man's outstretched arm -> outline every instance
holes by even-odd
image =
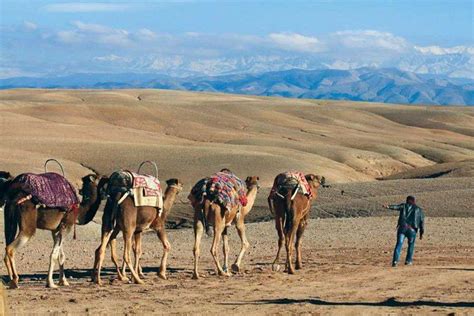
[[[394,210],[401,211],[399,210],[403,209],[403,203],[401,204],[392,204],[394,205],[384,204],[383,206],[384,208]]]

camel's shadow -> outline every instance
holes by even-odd
[[[74,278],[72,279],[91,281],[93,269],[66,269],[65,274],[67,278]],[[33,281],[42,280],[47,278],[47,271],[39,271],[41,272],[34,273],[20,274],[20,279],[26,281]],[[101,268],[101,277],[105,278],[114,277],[117,275],[115,268]],[[158,267],[143,267],[143,273],[146,274],[158,273],[160,268]],[[170,274],[186,271],[184,268],[180,268],[168,267],[167,270]],[[4,283],[9,283],[9,278],[6,274],[1,277]],[[53,278],[57,278],[58,273],[56,271]],[[188,274],[192,274],[191,270]]]
[[[334,302],[322,300],[318,298],[298,299],[281,298],[277,299],[266,299],[249,302],[227,303],[221,303],[224,305],[246,305],[250,304],[259,305],[275,304],[277,305],[300,304],[309,304],[323,306],[361,306],[384,307],[409,307],[418,306],[441,307],[446,307],[469,308],[474,307],[474,302],[463,301],[459,302],[443,302],[419,300],[415,301],[400,301],[395,298],[389,298],[380,302]]]

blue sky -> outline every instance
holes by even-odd
[[[321,1],[202,1],[197,0],[78,2],[1,0],[1,34],[0,76],[57,74],[65,74],[80,71],[82,66],[86,72],[120,71],[178,73],[177,68],[186,69],[182,74],[202,73],[209,74],[225,73],[233,59],[243,58],[252,59],[253,67],[245,61],[247,71],[270,70],[268,61],[277,58],[280,69],[287,59],[288,68],[297,65],[339,67],[354,67],[372,65],[386,66],[411,63],[420,56],[433,62],[445,55],[460,54],[470,63],[473,57],[473,1],[454,0],[448,1],[416,0],[408,1],[329,0]],[[227,61],[226,65],[214,66],[217,59]],[[170,65],[174,63],[177,69],[170,71]]]

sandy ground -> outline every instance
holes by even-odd
[[[474,218],[428,218],[426,238],[417,241],[414,265],[391,268],[390,263],[395,234],[396,217],[366,218],[312,220],[305,234],[304,253],[304,268],[293,275],[271,271],[270,265],[276,250],[276,236],[272,222],[248,224],[248,237],[252,245],[244,260],[244,272],[227,278],[216,276],[209,252],[210,238],[204,238],[201,271],[205,278],[198,281],[191,279],[193,234],[191,229],[170,230],[169,235],[173,247],[169,262],[169,280],[161,280],[157,276],[161,248],[154,234],[147,234],[144,246],[145,285],[125,284],[115,280],[113,270],[107,269],[104,276],[105,285],[99,287],[89,282],[93,251],[97,247],[100,228],[96,223],[78,228],[79,240],[68,240],[66,249],[71,287],[54,290],[44,288],[50,247],[49,233],[41,232],[18,254],[18,266],[23,276],[20,289],[7,291],[8,312],[16,313],[99,314],[144,313],[257,314],[321,313],[374,314],[434,312],[443,313],[474,313]],[[237,234],[231,229],[231,247],[234,258],[239,246]],[[108,259],[105,266],[113,268]]]

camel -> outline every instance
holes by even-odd
[[[284,185],[285,177],[284,173],[277,176],[274,181],[274,188],[278,188],[275,194],[270,193],[268,200],[269,207],[271,211],[275,216],[275,225],[278,235],[278,248],[277,253],[272,265],[273,271],[277,271],[281,268],[278,263],[281,249],[284,241],[287,253],[286,270],[289,274],[295,274],[295,267],[292,261],[294,246],[296,247],[296,269],[302,269],[302,258],[301,249],[302,237],[307,224],[312,202],[317,198],[318,188],[325,183],[325,178],[317,175],[309,174],[304,177],[311,187],[312,193],[311,197],[301,192],[298,185]],[[294,241],[296,236],[296,243]]]
[[[64,238],[71,230],[75,224],[84,225],[92,221],[98,209],[101,202],[101,191],[106,179],[94,174],[90,174],[82,178],[82,188],[80,191],[83,196],[77,210],[77,215],[72,211],[43,207],[37,207],[32,200],[27,198],[28,193],[24,192],[21,188],[16,188],[13,184],[15,180],[8,180],[3,186],[2,195],[6,197],[6,204],[4,208],[5,222],[6,253],[4,259],[10,279],[9,288],[18,288],[19,278],[16,268],[14,254],[31,239],[37,229],[51,230],[54,244],[50,259],[47,281],[47,287],[52,288],[59,287],[54,283],[53,276],[55,261],[58,261],[59,267],[59,286],[65,286],[69,285],[64,272],[64,265],[66,258],[63,250]]]
[[[13,180],[13,177],[9,172],[5,171],[0,171],[0,208],[3,208],[5,204],[5,202],[6,186],[11,182],[9,181]]]
[[[200,243],[206,222],[212,224],[213,228],[213,239],[211,251],[217,270],[219,276],[230,276],[228,269],[228,265],[229,249],[227,228],[233,223],[235,223],[238,234],[241,240],[241,248],[239,254],[231,268],[236,273],[241,271],[241,262],[245,252],[250,245],[246,237],[244,220],[246,216],[252,208],[256,198],[257,193],[259,186],[258,184],[259,176],[248,176],[245,182],[247,189],[246,195],[247,199],[247,205],[242,207],[236,206],[229,210],[218,203],[213,203],[209,198],[205,196],[203,201],[199,201],[190,193],[189,198],[194,209],[194,230],[195,240],[193,252],[194,254],[194,264],[193,279],[199,279],[198,264],[200,253]],[[222,235],[223,242],[224,265],[222,267],[219,261],[217,248]]]
[[[144,276],[139,262],[142,252],[142,245],[141,241],[143,232],[149,229],[156,231],[158,237],[162,243],[163,247],[163,254],[159,273],[159,277],[163,279],[167,279],[166,272],[168,255],[170,251],[171,247],[166,234],[165,223],[177,196],[182,190],[182,183],[177,179],[170,179],[166,181],[167,187],[164,194],[163,207],[161,215],[158,208],[145,206],[135,207],[133,198],[128,195],[118,206],[117,203],[121,197],[120,193],[109,198],[105,207],[102,222],[102,234],[101,243],[95,253],[95,259],[93,271],[93,281],[99,285],[101,285],[100,273],[104,258],[107,245],[110,244],[111,250],[111,258],[116,267],[119,280],[128,281],[125,270],[128,267],[135,283],[140,284],[145,283],[140,279]],[[124,244],[124,259],[121,272],[116,255],[116,237],[121,230],[123,232]],[[130,256],[130,251],[132,247],[132,237],[134,237],[135,246],[133,248],[135,256],[135,262],[132,267]]]

